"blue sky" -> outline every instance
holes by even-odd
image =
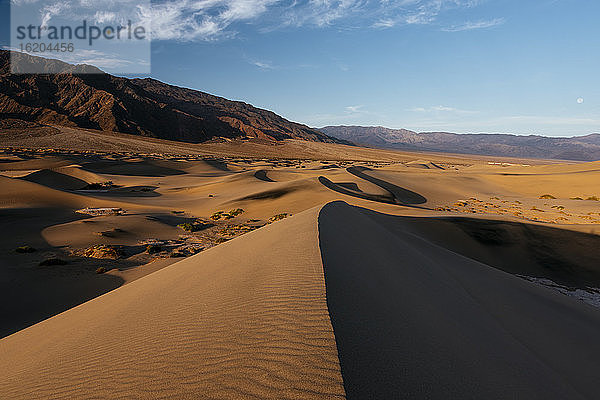
[[[506,133],[566,136],[600,133],[600,79],[597,74],[600,63],[600,2],[593,0],[299,0],[174,0],[154,2],[152,57],[152,76],[162,81],[204,91],[269,109],[289,119],[317,127],[328,125],[378,125],[422,131],[450,131],[462,133]],[[1,45],[8,45],[8,0],[0,0],[2,20]]]

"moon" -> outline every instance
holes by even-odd
[[[582,98],[578,98],[577,101],[578,104],[582,104],[584,103],[584,99]]]

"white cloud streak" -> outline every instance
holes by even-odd
[[[241,24],[254,25],[258,31],[268,31],[292,27],[334,27],[342,29],[372,28],[383,29],[404,25],[420,25],[436,23],[438,18],[444,11],[476,7],[482,0],[157,0],[152,2],[141,0],[139,4],[132,0],[54,0],[41,3],[41,15],[42,25],[46,25],[55,16],[73,14],[73,10],[92,9],[91,14],[69,15],[74,19],[85,17],[100,23],[111,22],[119,19],[118,10],[127,10],[120,14],[126,15],[139,25],[152,26],[152,38],[160,40],[197,41],[209,41],[236,36]],[[443,29],[452,32],[490,27],[503,23],[502,18],[487,21],[469,22]],[[38,0],[10,0],[15,4],[31,4]]]
[[[345,111],[348,113],[354,114],[359,113],[363,110],[360,110],[365,106],[361,105],[352,105],[354,106],[349,106],[345,107]]]
[[[505,23],[505,18],[498,18],[490,20],[475,21],[471,21],[461,24],[441,29],[447,32],[458,32],[475,30],[482,29],[486,29],[494,27],[501,25]]]
[[[368,27],[383,29],[399,25],[422,24],[433,23],[441,13],[447,10],[473,7],[479,4],[480,0],[164,0],[160,2],[154,2],[151,8],[141,9],[142,19],[152,22],[153,38],[161,40],[178,40],[182,41],[205,40],[214,40],[237,35],[236,23],[255,24],[260,31],[269,31],[289,27],[337,27],[350,29]]]
[[[263,70],[272,70],[276,68],[272,63],[264,61],[251,61],[250,63],[255,66]]]
[[[406,110],[407,111],[416,113],[429,114],[451,113],[454,114],[474,114],[478,111],[465,110],[447,106],[441,105],[436,106],[428,107],[417,107]]]

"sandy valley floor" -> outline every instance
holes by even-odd
[[[600,382],[600,230],[600,164],[393,152],[329,144],[229,142],[184,146],[180,144],[144,141],[125,136],[104,137],[92,135],[93,151],[83,151],[84,141],[62,150],[39,150],[49,144],[33,137],[27,149],[12,147],[9,138],[0,154],[0,342],[0,398],[264,398],[281,399],[338,398],[506,398],[517,392],[524,398],[595,398]]]

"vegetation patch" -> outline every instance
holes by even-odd
[[[66,265],[68,262],[64,260],[57,257],[52,257],[46,259],[39,263],[39,266],[53,266]]]
[[[107,270],[105,267],[101,267],[97,268],[95,272],[97,273],[95,274],[103,274],[108,271]]]
[[[117,259],[124,258],[125,254],[119,246],[109,245],[96,245],[86,249],[82,252],[82,256],[91,258],[102,259]]]
[[[121,215],[125,213],[123,209],[115,207],[106,207],[102,208],[87,208],[81,209],[76,211],[76,213],[85,214],[93,216],[117,215]]]
[[[151,244],[146,247],[146,252],[149,254],[155,254],[159,253],[164,250],[163,249],[162,246],[155,244]]]
[[[107,181],[105,182],[100,182],[90,183],[85,186],[82,190],[107,190],[116,187],[113,183],[112,181]]]
[[[196,221],[192,223],[185,223],[177,225],[180,228],[187,232],[195,232],[203,230],[213,226],[212,224],[203,222],[201,221]]]
[[[221,219],[225,213],[223,211],[219,211],[214,213],[209,218],[213,220],[216,221]]]
[[[99,232],[97,234],[103,237],[114,238],[118,236],[119,236],[119,234],[127,233],[123,230],[118,228],[115,228],[110,230]]]
[[[282,220],[290,216],[292,214],[285,213],[281,213],[279,214],[272,216],[274,217],[269,218],[268,223],[271,223]]]
[[[15,251],[18,253],[32,253],[36,251],[36,249],[30,246],[26,245],[25,246],[21,246],[16,248]]]
[[[236,209],[231,210],[228,212],[220,211],[216,212],[209,217],[214,221],[217,221],[222,219],[226,220],[231,219],[240,215],[244,213],[244,209],[238,208]]]
[[[238,209],[234,209],[230,211],[229,210],[228,216],[230,216],[232,218],[240,215],[244,213],[244,210],[240,208],[236,208]]]
[[[539,199],[556,199],[556,197],[550,194],[544,194],[539,197]]]

